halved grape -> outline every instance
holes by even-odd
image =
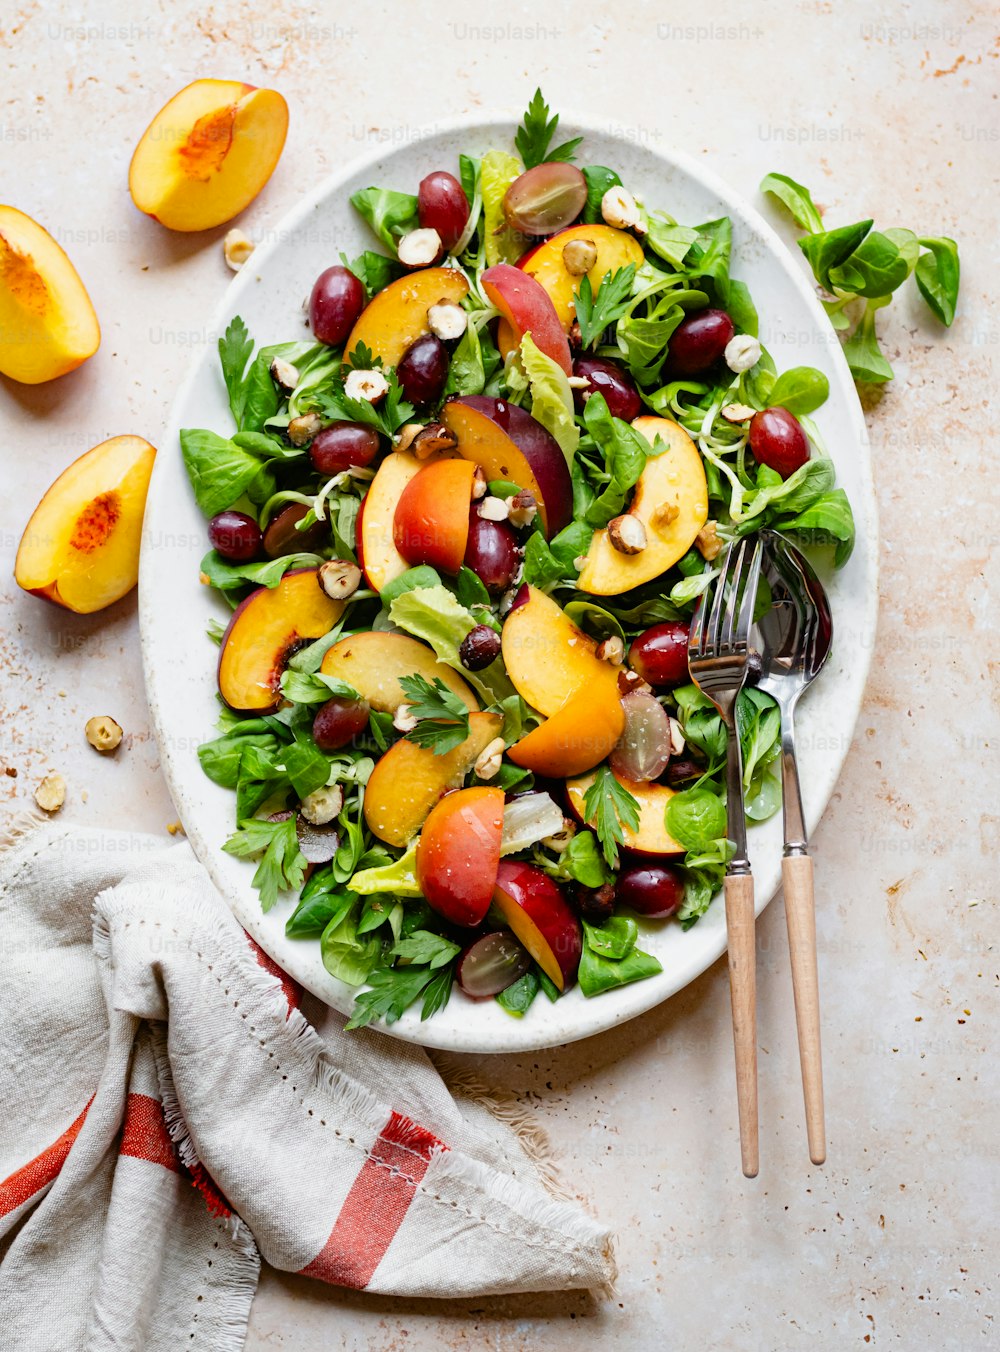
[[[675,914],[683,902],[685,886],[683,876],[677,867],[667,864],[636,863],[624,867],[618,877],[615,889],[615,899],[617,904],[625,906],[639,914],[652,919],[665,919]]]
[[[506,522],[496,522],[480,517],[473,506],[470,516],[469,531],[464,560],[466,566],[476,573],[492,595],[499,595],[511,585],[521,561],[521,551],[513,531]]]
[[[670,731],[669,718],[661,704],[650,693],[633,691],[621,700],[626,719],[624,731],[608,758],[612,771],[623,778],[638,782],[655,780],[666,767],[670,758]]]
[[[418,190],[418,213],[421,228],[432,228],[437,230],[445,249],[450,251],[462,235],[469,213],[469,204],[462,186],[454,176],[446,171],[437,171],[428,175],[420,182]]]
[[[490,998],[502,992],[531,968],[532,958],[509,931],[494,931],[476,940],[466,948],[460,957],[457,968],[457,977],[460,988],[468,996],[475,999]]]
[[[279,511],[268,524],[263,536],[264,552],[272,559],[290,554],[313,551],[323,542],[329,529],[325,521],[317,521],[301,531],[295,528],[311,509],[304,504],[293,502]]]
[[[262,535],[256,520],[243,513],[228,509],[215,515],[210,521],[208,527],[208,537],[212,546],[222,558],[229,562],[244,563],[256,558],[262,546]]]
[[[531,236],[549,235],[568,226],[582,211],[587,199],[587,184],[582,172],[573,165],[561,162],[547,162],[538,165],[520,175],[509,187],[503,199],[504,216],[509,227]]]
[[[380,449],[379,435],[374,428],[357,422],[341,421],[333,424],[319,432],[310,444],[309,455],[313,466],[320,474],[333,475],[354,467],[364,467],[370,464],[378,454]]]
[[[417,339],[405,352],[398,365],[396,373],[405,398],[415,405],[426,405],[435,403],[441,396],[447,379],[450,365],[450,356],[440,339],[429,333]]]
[[[756,413],[750,422],[749,437],[750,448],[759,464],[768,466],[786,479],[810,459],[808,438],[798,419],[784,407],[770,407]]]
[[[328,753],[336,752],[364,733],[368,726],[370,711],[369,703],[365,698],[351,699],[335,696],[321,705],[314,717],[312,728],[313,737],[319,750]]]
[[[682,321],[669,340],[668,357],[671,373],[678,377],[693,377],[707,372],[722,356],[735,331],[733,321],[725,311],[718,309],[706,309],[691,315]]]
[[[586,356],[576,358],[573,363],[573,376],[585,378],[589,383],[586,388],[575,388],[573,393],[577,410],[582,411],[586,397],[595,392],[604,395],[610,414],[627,422],[633,421],[642,412],[642,402],[636,385],[630,374],[616,363],[603,358]]]

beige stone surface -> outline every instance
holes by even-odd
[[[534,1347],[971,1349],[997,1340],[997,988],[998,718],[996,414],[999,18],[986,4],[641,4],[303,6],[289,1],[72,5],[6,2],[0,16],[0,197],[43,221],[75,258],[103,322],[103,347],[82,371],[34,390],[0,379],[0,745],[2,809],[26,808],[46,772],[61,771],[69,787],[63,818],[164,831],[175,816],[159,774],[142,688],[133,598],[94,618],[70,617],[18,592],[10,579],[15,544],[37,496],[70,459],[108,435],[134,431],[157,443],[170,401],[227,278],[219,230],[203,236],[170,235],[132,209],[125,184],[130,153],[152,113],[178,88],[197,76],[239,77],[280,87],[292,107],[289,146],[270,184],[238,224],[262,239],[301,192],[350,156],[458,111],[522,106],[539,80],[556,107],[600,108],[621,134],[692,151],[748,196],[772,168],[808,183],[836,223],[863,217],[961,240],[964,290],[955,327],[942,332],[909,290],[879,320],[898,379],[866,403],[881,514],[881,619],[874,671],[843,775],[815,841],[830,1143],[826,1168],[810,1168],[805,1148],[781,902],[759,922],[762,1174],[752,1183],[739,1175],[725,971],[719,964],[668,1004],[616,1032],[568,1048],[480,1064],[493,1080],[518,1092],[548,1126],[573,1189],[617,1229],[621,1276],[615,1300],[601,1304],[579,1295],[437,1304],[365,1297],[266,1272],[254,1309],[248,1349]],[[115,757],[98,757],[84,741],[86,719],[106,712],[126,733]]]

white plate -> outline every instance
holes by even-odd
[[[560,134],[585,136],[582,163],[610,164],[651,207],[666,210],[686,224],[729,215],[733,222],[732,273],[748,283],[761,316],[761,336],[781,370],[797,365],[816,365],[830,378],[830,398],[818,413],[818,424],[856,514],[858,543],[847,568],[828,578],[836,640],[828,667],[803,704],[798,730],[805,810],[810,830],[816,826],[841,769],[858,715],[874,637],[877,595],[876,513],[867,440],[859,401],[841,349],[800,265],[756,211],[688,156],[623,141],[581,119],[563,118]],[[250,882],[254,866],[220,852],[233,827],[234,796],[201,774],[196,746],[213,736],[216,717],[215,649],[206,636],[206,624],[227,614],[223,603],[198,581],[199,562],[207,548],[206,529],[185,476],[177,440],[180,427],[207,427],[228,435],[232,425],[212,337],[201,352],[177,398],[155,466],[146,514],[139,591],[143,658],[151,711],[167,780],[190,842],[243,925],[289,974],[341,1012],[351,1009],[352,992],[323,969],[317,940],[287,940],[283,925],[295,902],[289,898],[264,916]],[[456,167],[459,151],[480,154],[492,146],[510,148],[516,117],[439,124],[397,148],[358,160],[293,209],[228,288],[209,331],[217,336],[238,312],[260,346],[306,336],[300,305],[317,274],[344,252],[351,256],[374,242],[349,202],[350,193],[373,183],[411,192],[430,170]],[[666,999],[704,971],[726,949],[724,910],[719,902],[686,934],[675,924],[649,925],[640,942],[664,965],[659,976],[586,1000],[576,988],[554,1005],[541,996],[519,1021],[492,1002],[474,1003],[455,991],[447,1008],[423,1024],[413,1009],[388,1030],[390,1035],[429,1046],[469,1052],[525,1051],[580,1039],[630,1019]],[[780,882],[781,815],[750,832],[759,913]]]

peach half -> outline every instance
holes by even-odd
[[[617,701],[617,675],[619,666],[597,657],[597,642],[572,623],[558,603],[536,588],[527,586],[528,599],[511,610],[504,623],[502,633],[502,654],[509,676],[520,696],[551,720],[579,690],[589,686],[595,701],[611,694]]]
[[[66,253],[41,225],[14,207],[0,205],[0,372],[24,384],[39,384],[74,370],[97,351],[100,341],[100,328],[90,297]]]
[[[469,685],[449,666],[439,660],[431,648],[410,636],[393,632],[367,631],[342,638],[324,655],[321,671],[346,682],[359,692],[376,711],[394,713],[400,704],[408,701],[399,679],[409,675],[420,675],[432,685],[437,677],[474,712],[479,708],[478,700]]]
[[[254,199],[268,181],[280,157],[288,128],[288,107],[281,93],[239,82],[203,78],[185,87],[160,110],[144,133],[134,153],[129,170],[129,189],[136,207],[169,229],[186,232],[210,229],[234,218]]]
[[[120,599],[137,583],[144,506],[156,450],[140,436],[122,435],[98,444],[70,465],[48,489],[29,520],[19,546],[15,563],[15,581],[26,591],[80,614],[98,611]]]
[[[454,268],[430,267],[400,278],[380,291],[363,310],[348,338],[344,348],[345,357],[350,355],[359,344],[363,344],[388,367],[396,367],[409,347],[421,337],[430,332],[428,317],[429,308],[439,302],[459,303],[468,294],[469,286],[464,274]]]

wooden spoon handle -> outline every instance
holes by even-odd
[[[783,888],[788,936],[809,1152],[812,1162],[817,1165],[824,1163],[826,1155],[816,940],[812,858],[804,854],[784,856],[782,863]]]
[[[743,1174],[749,1178],[757,1176],[759,1165],[757,1066],[756,1039],[756,982],[754,884],[751,874],[734,874],[725,878],[725,903],[728,937],[728,957],[742,1163]]]

